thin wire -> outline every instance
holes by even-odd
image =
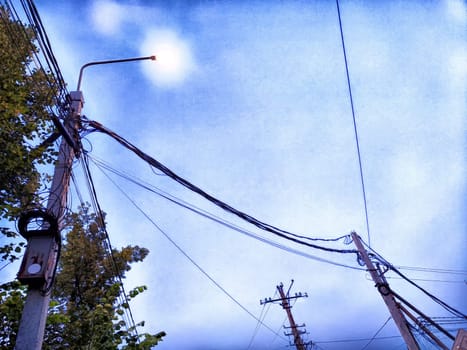
[[[374,335],[368,342],[361,350],[363,350],[367,348],[375,339],[377,336],[382,330],[391,319],[393,317],[389,316],[387,320],[384,323],[377,331]]]
[[[432,268],[424,267],[420,267],[400,266],[396,266],[396,268],[401,269],[414,271],[423,272],[438,273],[462,275],[467,275],[467,270],[446,269]]]
[[[366,194],[364,180],[363,171],[359,141],[355,112],[352,93],[350,80],[349,71],[344,39],[343,30],[340,11],[339,0],[336,0],[337,11],[338,15],[340,32],[342,46],[346,71],[347,83],[350,101],[351,107],[356,145],[357,150],[361,182],[365,214],[366,225],[368,240],[368,245],[371,246],[370,235],[369,218],[368,214]]]
[[[467,283],[466,280],[460,281],[462,280],[445,280],[431,279],[427,279],[411,278],[412,281],[434,282],[445,283],[450,283],[463,284]],[[404,280],[404,278],[400,277],[394,277],[386,276],[386,279],[395,279]]]
[[[80,205],[84,205],[84,201],[77,182],[76,177],[74,174],[74,172],[71,172],[72,183],[73,183],[75,190],[76,193],[80,202]]]
[[[246,350],[249,350],[251,347],[258,333],[261,326],[261,322],[264,322],[264,320],[271,306],[271,303],[264,303],[259,317],[258,318],[262,321],[260,322],[258,321],[256,325],[255,329],[250,339],[248,346]]]
[[[359,342],[368,341],[372,338],[355,338],[353,339],[342,339],[332,340],[316,341],[313,343],[318,344],[329,344],[336,343]],[[402,338],[402,336],[400,335],[396,335],[392,336],[375,337],[374,340],[385,340],[389,339]]]
[[[103,173],[112,183],[113,181],[105,171],[104,168],[110,171],[116,175],[141,187],[179,206],[221,225],[272,246],[288,252],[294,254],[310,259],[330,264],[336,266],[362,271],[366,271],[365,269],[339,263],[312,255],[286,246],[259,236],[236,225],[214,215],[191,204],[175,197],[161,190],[154,186],[148,184],[144,184],[137,179],[119,171],[102,161],[88,156],[91,160]]]
[[[97,196],[93,180],[91,174],[88,159],[85,153],[81,159],[81,161],[87,181],[94,209],[102,224],[105,235],[108,254],[111,259],[113,268],[118,281],[121,292],[121,298],[129,308],[124,308],[124,312],[128,314],[127,317],[131,327],[129,330],[134,332],[136,337],[136,341],[139,342],[139,337],[132,311],[130,307],[129,300],[123,282],[122,274],[117,265],[113,251],[113,250],[103,215],[102,214],[103,212],[97,199]]]
[[[129,195],[114,182],[111,180],[113,183],[126,198],[157,230],[186,258],[207,278],[220,290],[230,299],[249,315],[257,321],[259,322],[266,328],[275,334],[279,336],[274,330],[265,324],[237,300],[212,277],[197,263],[163,230],[161,228]]]
[[[372,257],[379,261],[382,264],[394,272],[409,283],[421,291],[430,298],[436,303],[452,314],[459,317],[467,319],[467,315],[463,313],[455,308],[449,305],[422,287],[406,276],[374,250],[367,245],[368,248],[373,252]]]

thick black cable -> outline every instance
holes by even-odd
[[[455,338],[455,337],[442,327],[431,319],[430,317],[426,315],[409,302],[404,298],[397,293],[391,290],[391,294],[408,307],[417,313],[431,325],[433,326],[452,340],[456,339]]]
[[[201,216],[224,226],[230,229],[277,248],[306,258],[337,266],[356,270],[365,271],[365,269],[339,263],[312,255],[283,245],[269,240],[244,229],[195,206],[173,196],[153,186],[150,186],[139,181],[111,167],[106,163],[88,156],[93,162],[114,185],[117,186],[115,183],[104,170],[105,169],[126,180],[177,205]]]
[[[360,175],[362,190],[364,205],[366,225],[368,240],[368,245],[371,246],[370,235],[369,219],[366,194],[361,156],[358,133],[354,106],[351,85],[350,80],[349,71],[344,39],[343,30],[340,11],[339,0],[336,0],[337,11],[338,15],[339,24],[341,40],[342,47],[345,65],[347,83],[350,101],[353,120],[354,132],[356,144],[359,165]]]
[[[358,251],[353,249],[335,249],[321,246],[302,241],[298,239],[298,235],[292,233],[278,228],[274,226],[261,221],[247,214],[236,209],[222,201],[214,197],[203,190],[178,175],[158,161],[150,156],[122,137],[108,129],[98,122],[87,120],[88,125],[92,127],[96,130],[105,134],[111,137],[123,146],[131,151],[152,166],[156,168],[180,184],[203,197],[224,210],[265,231],[269,232],[280,237],[294,242],[303,245],[313,248],[329,252],[342,253],[350,253],[358,255]],[[314,239],[318,240],[322,239]]]
[[[368,248],[372,251],[371,256],[389,269],[394,272],[406,281],[421,291],[435,302],[441,306],[446,310],[452,314],[459,317],[467,319],[467,315],[463,313],[455,308],[449,305],[419,285],[399,271],[395,266],[390,263],[385,259],[378,253],[373,249],[367,245]]]
[[[390,264],[386,265],[386,266],[405,280],[428,296],[437,303],[454,315],[467,319],[467,315],[449,305],[423,288],[406,276],[399,271],[393,266]]]

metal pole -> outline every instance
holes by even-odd
[[[50,300],[51,285],[53,282],[51,279],[46,281],[44,285],[31,285],[29,286],[16,341],[15,350],[40,350],[42,346],[48,309]],[[74,150],[63,137],[62,139],[59,152],[58,162],[55,167],[51,190],[48,201],[47,208],[48,212],[58,219],[58,230],[61,231],[63,224],[63,217],[67,203],[67,197],[73,161],[75,154]],[[82,94],[80,91],[71,92],[72,104],[72,108],[69,119],[65,123],[65,130],[71,135],[76,134],[78,118],[84,102]],[[52,255],[48,260],[53,265],[48,267],[53,271],[56,267],[60,246],[55,237],[46,237],[45,240],[50,239],[50,244]]]
[[[139,57],[133,58],[120,59],[106,60],[100,61],[90,62],[82,66],[80,70],[77,86],[77,91],[80,91],[81,83],[84,69],[90,66],[117,63],[129,62],[133,61],[148,60],[156,60],[156,56],[152,54],[152,56]]]
[[[420,350],[420,349],[408,326],[408,322],[403,315],[399,307],[389,289],[387,284],[379,275],[375,266],[374,266],[362,244],[359,236],[354,231],[351,234],[353,240],[362,259],[366,265],[367,269],[375,283],[376,286],[388,308],[391,315],[395,323],[409,350]]]

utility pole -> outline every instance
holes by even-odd
[[[15,347],[15,350],[40,350],[42,345],[48,308],[50,300],[50,294],[60,253],[62,221],[67,205],[67,197],[73,162],[74,158],[80,155],[80,141],[78,133],[81,112],[84,102],[83,95],[80,88],[84,70],[89,66],[147,60],[156,60],[156,56],[152,56],[118,59],[90,62],[81,67],[76,91],[70,92],[71,106],[68,117],[63,125],[57,120],[53,120],[63,138],[60,145],[58,161],[55,167],[52,185],[46,209],[36,208],[22,213],[18,221],[18,228],[21,235],[28,240],[27,248],[18,275],[18,281],[28,285],[28,292],[21,319]]]
[[[61,246],[61,230],[63,226],[63,218],[67,204],[67,198],[73,161],[79,150],[78,126],[79,118],[84,101],[81,91],[70,92],[71,102],[71,110],[68,117],[63,126],[59,124],[60,133],[63,137],[60,145],[58,161],[55,167],[51,188],[46,209],[36,209],[23,212],[18,222],[19,231],[28,241],[27,248],[17,278],[23,283],[29,286],[16,341],[15,350],[40,350],[42,346],[48,309],[50,300],[50,295]]]
[[[306,330],[302,330],[298,329],[306,325],[304,324],[299,326],[296,324],[291,311],[292,307],[289,302],[291,299],[295,299],[303,297],[308,297],[307,293],[296,293],[295,296],[289,296],[289,292],[292,286],[294,281],[292,280],[291,287],[290,285],[289,290],[285,295],[283,288],[283,284],[281,283],[276,287],[279,293],[280,297],[279,299],[275,299],[267,298],[259,302],[261,305],[272,302],[280,301],[283,308],[286,311],[289,322],[290,327],[283,327],[291,329],[291,333],[283,333],[287,336],[292,335],[294,340],[294,344],[297,350],[306,350],[306,344],[302,341],[301,335],[306,333]]]
[[[359,253],[366,266],[368,271],[373,279],[378,290],[387,306],[394,321],[409,350],[420,350],[419,346],[410,330],[409,325],[402,312],[400,306],[396,301],[389,288],[389,286],[384,277],[379,274],[377,269],[369,257],[367,252],[364,248],[360,238],[354,231],[351,235]]]

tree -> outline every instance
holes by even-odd
[[[18,281],[13,281],[0,286],[0,323],[3,327],[0,327],[0,349],[13,349],[13,346],[16,342],[16,338],[25,298],[26,287],[21,285]]]
[[[8,10],[0,4],[0,233],[0,238],[7,239],[9,243],[0,245],[0,261],[13,261],[18,258],[24,244],[13,241],[17,234],[11,230],[11,221],[15,220],[20,212],[30,206],[34,207],[40,203],[39,189],[50,179],[42,166],[54,163],[57,154],[56,149],[46,141],[54,129],[50,112],[56,103],[55,98],[56,93],[53,75],[33,66],[34,56],[38,51],[33,29],[13,20]],[[120,316],[130,307],[122,296],[121,279],[132,263],[142,261],[148,253],[147,249],[136,246],[129,246],[109,253],[103,226],[98,224],[99,220],[84,207],[78,212],[69,216],[67,242],[64,246],[49,314],[44,349],[60,349],[68,347],[72,349],[149,349],[158,342],[163,334],[134,336]],[[0,286],[0,349],[13,349],[25,298],[25,287],[14,281]],[[142,286],[130,291],[130,298],[144,291],[146,287]]]
[[[149,350],[161,340],[165,333],[135,335],[135,327],[144,327],[144,321],[133,326],[124,321],[123,317],[129,308],[128,301],[146,290],[146,286],[139,286],[130,291],[125,299],[121,288],[122,278],[131,268],[131,264],[143,261],[149,252],[146,248],[135,246],[128,246],[118,250],[109,248],[107,236],[104,226],[94,213],[89,213],[89,206],[84,206],[76,213],[69,214],[66,219],[66,242],[63,246],[47,321],[43,350],[55,350],[64,348],[106,350],[122,349]],[[13,349],[25,296],[25,289],[16,281],[0,286],[0,317],[3,327],[0,331],[0,349]]]
[[[1,64],[0,77],[0,220],[0,235],[9,238],[9,243],[0,247],[0,260],[15,260],[21,251],[21,245],[10,240],[17,235],[11,229],[10,221],[14,221],[23,208],[39,201],[38,190],[43,182],[47,180],[47,175],[38,171],[40,165],[51,164],[54,160],[56,153],[52,146],[42,143],[53,130],[49,112],[54,103],[55,92],[52,75],[34,67],[33,62],[34,55],[38,50],[34,43],[34,31],[21,23],[12,20],[9,11],[4,7],[0,5],[0,60]]]
[[[159,339],[155,335],[143,334],[137,339],[132,333],[133,329],[123,321],[122,317],[129,306],[122,294],[121,281],[125,273],[131,269],[131,263],[142,262],[148,253],[148,249],[137,246],[128,246],[118,250],[110,250],[105,229],[96,215],[89,213],[89,207],[81,207],[79,213],[71,214],[68,218],[68,229],[66,244],[62,248],[62,254],[55,286],[52,296],[52,306],[48,320],[44,349],[60,349],[64,348],[85,349],[114,349],[118,347],[129,349],[148,349],[157,344]],[[144,285],[130,291],[127,297],[131,299],[147,289]],[[144,321],[138,325],[144,326]]]

